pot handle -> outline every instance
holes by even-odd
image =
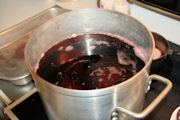
[[[118,118],[118,112],[121,112],[135,118],[142,119],[140,118],[144,118],[157,106],[167,94],[170,90],[172,87],[172,83],[168,79],[158,75],[153,74],[155,75],[150,75],[149,77],[149,81],[154,80],[156,80],[162,83],[166,84],[166,86],[160,94],[153,100],[151,104],[146,107],[143,111],[138,113],[134,112],[131,111],[121,107],[118,107],[114,108],[114,109],[111,115],[111,120],[118,120],[119,116]]]

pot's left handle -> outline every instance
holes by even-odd
[[[151,104],[146,107],[143,111],[139,113],[133,112],[122,107],[115,107],[115,108],[112,113],[111,116],[111,120],[118,120],[119,116],[118,117],[118,112],[121,112],[126,114],[132,117],[139,119],[144,118],[159,104],[167,94],[170,90],[172,87],[172,83],[168,79],[158,75],[150,75],[149,78],[150,82],[152,80],[156,80],[165,84],[166,84],[166,86],[160,94],[153,100]]]

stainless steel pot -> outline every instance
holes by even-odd
[[[133,18],[129,16],[119,13],[111,11],[100,9],[83,9],[76,11],[72,11],[59,16],[49,21],[36,30],[28,42],[25,51],[25,59],[28,66],[31,72],[47,112],[49,119],[54,120],[101,120],[118,119],[128,120],[133,119],[132,117],[138,118],[142,118],[149,114],[158,103],[163,99],[170,89],[172,85],[170,81],[165,78],[155,75],[149,76],[149,70],[153,55],[154,46],[155,46],[153,38],[151,33],[144,25]],[[144,68],[135,75],[126,81],[116,85],[109,87],[100,89],[90,90],[79,90],[69,89],[57,86],[46,81],[36,74],[37,64],[42,54],[49,48],[58,42],[67,38],[73,34],[92,33],[109,33],[118,35],[126,38],[134,43],[143,51],[144,55],[144,59],[143,59],[146,64]],[[166,84],[165,89],[161,93],[145,110],[141,112],[143,105],[145,95],[149,85],[149,82],[153,79],[155,79]]]

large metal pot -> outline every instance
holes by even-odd
[[[155,106],[161,101],[168,92],[172,85],[170,81],[165,78],[155,75],[149,76],[149,69],[152,61],[154,46],[155,46],[153,38],[151,33],[144,25],[133,18],[129,16],[119,13],[111,11],[100,9],[81,9],[83,10],[74,11],[63,14],[49,21],[36,30],[28,42],[25,51],[25,59],[28,66],[31,72],[45,107],[46,111],[50,120],[59,120],[57,119],[65,120],[104,120],[115,119],[119,118],[124,120],[128,120],[133,119],[132,117],[138,118],[142,118],[152,111]],[[143,51],[144,55],[144,61],[146,64],[142,70],[132,77],[126,81],[116,85],[109,87],[100,89],[90,90],[79,90],[69,89],[57,86],[46,81],[36,74],[37,64],[42,54],[49,48],[58,42],[67,38],[73,34],[92,33],[96,33],[98,32],[105,33],[109,33],[119,35],[126,38],[131,41],[135,44]],[[155,79],[166,84],[167,85],[160,95],[145,110],[141,112],[143,105],[145,95],[148,88],[149,82],[153,79]],[[141,113],[134,113],[139,112]]]

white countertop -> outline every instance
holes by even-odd
[[[61,2],[61,0],[11,0],[0,0],[0,31],[2,31],[19,23],[33,16],[46,9],[51,7],[56,4],[64,8],[73,10],[77,9],[86,8],[92,8],[97,7],[97,0],[74,0],[74,2]],[[135,17],[145,24],[150,30],[158,33],[162,35],[168,40],[175,43],[180,45],[180,21],[175,20],[170,18],[151,11],[140,7],[135,5],[131,5],[131,15]]]
[[[95,7],[97,6],[95,0],[74,0],[74,2],[61,2],[61,0],[24,0],[0,0],[0,31],[2,31],[19,23],[33,16],[46,9],[51,7],[56,4],[64,8],[70,9],[73,10],[83,8],[90,8]],[[71,0],[66,0],[69,1]]]

